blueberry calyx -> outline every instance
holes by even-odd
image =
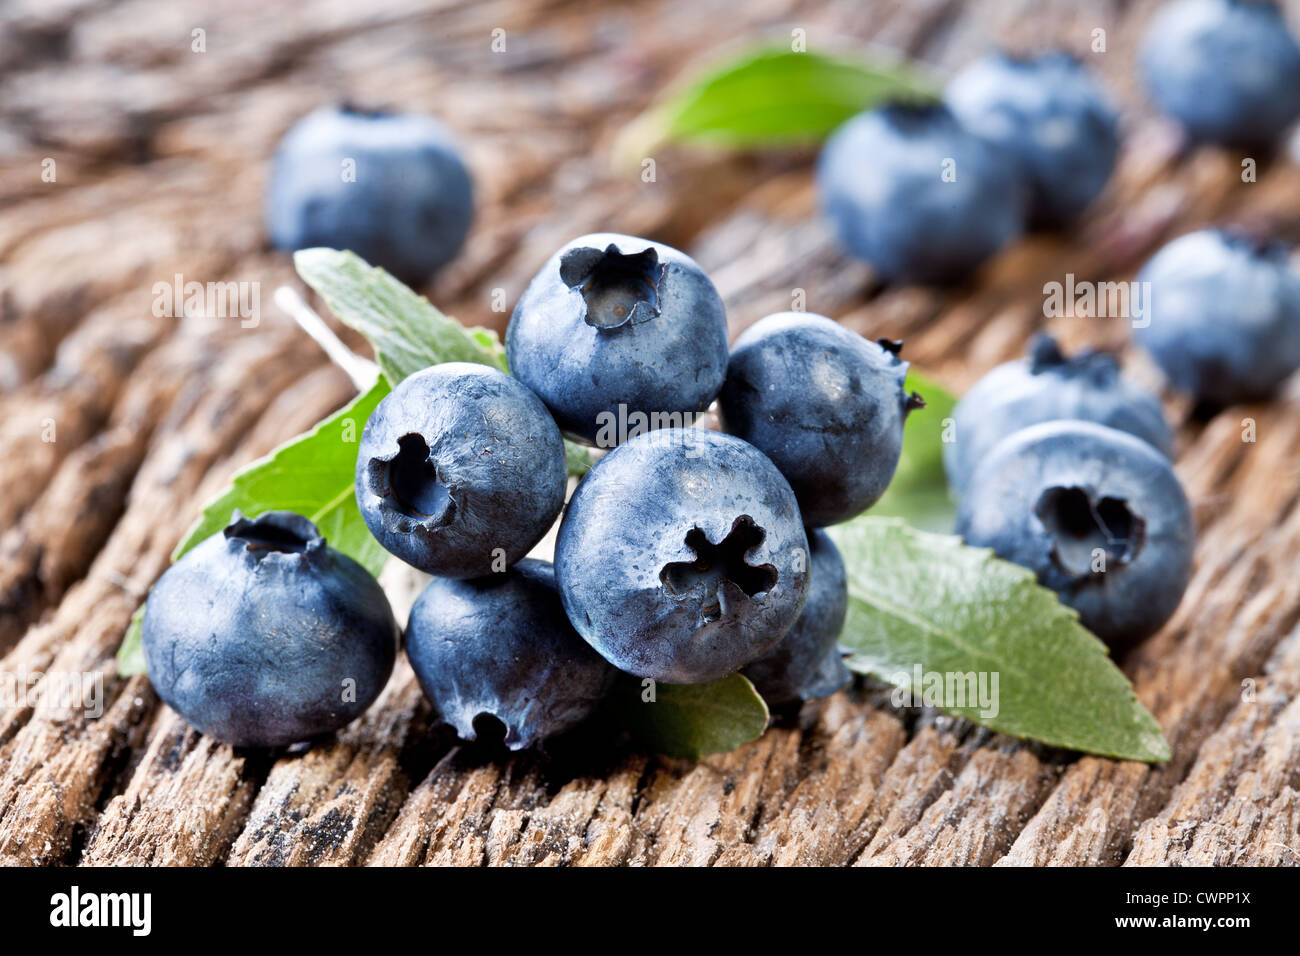
[[[1055,373],[1068,377],[1073,376],[1085,377],[1099,387],[1104,387],[1115,382],[1119,374],[1119,365],[1116,356],[1111,352],[1094,349],[1085,349],[1070,357],[1065,354],[1054,337],[1046,333],[1038,333],[1031,342],[1028,351],[1028,367],[1032,375]]]
[[[1031,373],[1036,375],[1048,370],[1066,364],[1066,358],[1054,336],[1044,333],[1038,333],[1032,340],[1028,351],[1029,357],[1029,366]]]
[[[656,248],[650,247],[638,253],[624,254],[612,242],[603,251],[593,247],[575,248],[564,254],[560,263],[560,276],[563,283],[583,298],[585,305],[584,322],[599,330],[610,330],[646,322],[660,314],[659,285],[665,273],[666,263],[660,263]]]
[[[1129,563],[1136,559],[1144,544],[1146,523],[1142,517],[1134,513],[1124,499],[1104,496],[1097,501],[1088,489],[1075,486],[1053,486],[1044,490],[1034,508],[1034,513],[1052,540],[1051,558],[1058,568],[1079,582],[1100,578],[1106,571]],[[1099,568],[1096,563],[1099,550],[1105,561]]]
[[[299,555],[307,556],[325,549],[326,542],[312,522],[303,516],[287,511],[271,511],[251,519],[244,516],[239,510],[235,510],[222,533],[233,549],[240,550],[256,564],[273,555],[284,555],[291,559]]]
[[[754,565],[749,563],[748,555],[766,539],[766,531],[755,523],[751,516],[743,514],[736,518],[726,536],[717,543],[712,542],[701,528],[695,526],[685,535],[685,544],[697,555],[694,561],[672,562],[664,566],[659,579],[670,594],[698,594],[702,597],[701,618],[705,624],[719,620],[728,610],[731,603],[746,599],[759,599],[776,585],[779,576],[773,564]]]
[[[1028,67],[1041,64],[1062,63],[1077,65],[1083,65],[1081,58],[1067,50],[1054,48],[1042,52],[1020,49],[1006,49],[997,51],[992,55],[1009,64],[1021,67]]]
[[[409,533],[413,522],[430,530],[447,525],[456,517],[457,505],[451,487],[444,482],[430,458],[430,449],[424,438],[417,433],[409,433],[398,438],[398,450],[394,455],[372,457],[367,466],[367,478],[370,489],[380,500],[381,515],[387,528],[402,533]]]
[[[341,114],[368,119],[381,119],[396,115],[392,110],[376,106],[363,104],[350,100],[343,100],[338,105],[338,110]]]
[[[905,130],[911,127],[923,130],[935,116],[951,117],[951,112],[945,103],[922,98],[910,98],[904,95],[889,100],[881,105],[880,110],[900,128]]]
[[[1290,248],[1286,242],[1268,233],[1261,224],[1251,224],[1239,223],[1220,227],[1217,231],[1226,246],[1240,248],[1255,259],[1284,264],[1290,257]]]

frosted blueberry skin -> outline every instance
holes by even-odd
[[[1110,353],[1085,350],[1072,357],[1063,354],[1053,337],[1042,333],[1031,342],[1026,358],[999,365],[979,380],[957,404],[953,412],[953,441],[943,443],[944,461],[950,487],[959,495],[973,470],[1002,439],[1027,426],[1053,420],[1070,419],[1097,422],[1144,439],[1168,458],[1173,454],[1173,433],[1166,421],[1158,397],[1121,377],[1115,357]]]
[[[274,154],[264,200],[265,219],[272,243],[279,248],[293,250],[319,246],[349,250],[411,284],[421,284],[455,256],[466,238],[474,212],[471,179],[452,136],[440,123],[430,117],[361,111],[345,107],[325,107],[305,116],[285,134]],[[355,161],[355,181],[343,181],[346,161]]]
[[[898,343],[869,341],[824,316],[794,312],[773,314],[752,325],[735,343],[718,409],[724,430],[752,444],[771,459],[793,487],[806,525],[821,527],[845,521],[874,504],[886,490],[899,461],[905,417],[917,401],[903,391],[908,365],[897,356]]]
[[[499,571],[523,557],[548,531],[563,507],[567,476],[564,444],[558,429],[539,399],[516,380],[490,367],[467,363],[443,363],[406,378],[379,403],[366,424],[359,445],[354,493],[367,527],[384,548],[407,563],[430,574],[460,579]]]
[[[844,123],[826,143],[817,166],[817,182],[822,206],[845,250],[871,264],[886,280],[945,283],[961,280],[1024,230],[1027,195],[1014,162],[997,148],[965,129],[944,105],[892,104],[860,114]],[[956,171],[955,181],[943,181],[946,168]]]
[[[829,696],[847,685],[852,680],[837,643],[846,619],[848,597],[845,567],[837,548],[825,532],[818,530],[808,533],[811,556],[808,595],[804,609],[792,627],[771,652],[744,668],[742,672],[772,707]]]
[[[538,394],[568,436],[588,443],[611,448],[621,437],[616,423],[638,413],[651,417],[642,428],[690,425],[694,420],[681,417],[705,412],[718,393],[726,372],[728,339],[724,305],[713,284],[693,260],[669,246],[625,235],[591,234],[573,240],[551,257],[530,283],[513,312],[506,336],[506,351],[512,374]],[[636,421],[622,433],[638,432]]]
[[[278,747],[297,743],[341,728],[365,711],[386,685],[394,664],[401,636],[384,593],[373,577],[356,561],[328,547],[310,520],[289,512],[270,512],[251,520],[236,514],[228,527],[195,546],[164,573],[149,594],[141,635],[150,680],[163,701],[199,730],[218,741],[239,747]]]
[[[790,629],[805,604],[808,582],[808,543],[793,492],[776,467],[754,447],[734,437],[697,429],[667,429],[635,437],[601,459],[580,483],[569,504],[556,541],[555,571],[566,611],[576,630],[611,664],[631,674],[675,684],[701,683],[726,676],[770,651]]]
[[[507,572],[469,580],[433,579],[414,603],[407,627],[406,651],[421,686],[441,718],[465,741],[477,740],[483,717],[495,718],[505,729],[504,744],[516,751],[573,727],[591,714],[610,691],[617,672],[577,634],[564,613],[550,563],[526,558]]]
[[[1138,282],[1150,282],[1149,324],[1134,329],[1135,340],[1152,356],[1170,382],[1212,407],[1268,398],[1300,365],[1300,274],[1291,263],[1290,250],[1284,243],[1259,241],[1226,231],[1209,229],[1181,236],[1160,249],[1139,272]]]
[[[1179,121],[1194,140],[1257,148],[1273,144],[1300,113],[1300,47],[1290,33],[1280,8],[1272,2],[1237,0],[1179,0],[1163,6],[1149,22],[1138,57],[1139,72],[1151,98],[1162,112]]]
[[[1063,52],[1056,51],[1025,59],[998,52],[979,59],[960,72],[946,87],[945,99],[956,117],[971,131],[995,145],[1018,162],[1030,186],[1030,222],[1036,226],[1057,227],[1076,219],[1104,188],[1114,168],[1119,149],[1118,116],[1095,77],[1078,60]]]
[[[1195,529],[1187,498],[1168,461],[1146,442],[1118,430],[1088,422],[1058,421],[1029,426],[1001,442],[975,470],[958,508],[957,529],[970,545],[991,547],[999,556],[1028,568],[1065,603],[1079,612],[1081,623],[1118,652],[1158,630],[1175,611],[1191,577]],[[1096,561],[1095,548],[1104,553],[1104,572]]]

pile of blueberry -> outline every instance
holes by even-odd
[[[1024,57],[999,51],[975,62],[951,78],[941,104],[893,102],[861,114],[840,127],[826,144],[819,162],[818,183],[822,205],[840,242],[850,253],[870,263],[883,279],[940,283],[958,281],[1027,229],[1059,228],[1076,219],[1103,190],[1115,166],[1120,144],[1118,115],[1105,92],[1079,60],[1060,50]],[[1188,140],[1268,151],[1300,113],[1300,49],[1274,0],[1177,0],[1161,10],[1149,25],[1139,56],[1139,69],[1151,100],[1185,130]]]
[[[403,380],[378,404],[361,434],[355,476],[355,497],[368,528],[384,549],[434,578],[415,603],[405,629],[405,651],[439,718],[472,741],[490,724],[512,749],[564,731],[591,714],[611,690],[618,672],[670,683],[701,683],[742,671],[774,707],[832,693],[850,679],[836,644],[848,609],[845,566],[823,527],[857,516],[883,495],[899,460],[905,418],[920,401],[903,390],[907,369],[895,341],[870,342],[825,317],[794,312],[768,316],[728,347],[725,312],[716,288],[693,260],[666,245],[622,235],[584,235],[563,247],[543,266],[518,303],[505,340],[512,375],[466,362],[436,365]],[[165,572],[149,597],[142,637],[150,676],[161,697],[199,729],[229,744],[284,746],[344,725],[373,702],[391,671],[401,637],[378,584],[357,563],[327,547],[310,522],[286,511],[239,517]],[[578,484],[566,508],[565,436],[608,450]],[[563,512],[551,564],[527,557]],[[723,432],[697,426],[715,401]]]
[[[958,498],[958,530],[968,543],[990,547],[999,555],[1033,570],[1041,582],[1079,612],[1082,623],[1118,651],[1156,631],[1174,612],[1190,579],[1194,538],[1193,521],[1188,501],[1168,461],[1174,441],[1157,398],[1121,377],[1113,355],[1089,350],[1066,358],[1053,339],[1043,333],[1033,341],[1027,358],[994,368],[966,394],[953,411],[953,440],[944,447],[950,486]]]
[[[900,342],[866,340],[823,316],[785,312],[758,321],[730,347],[720,294],[695,262],[674,248],[621,234],[580,236],[548,259],[516,305],[505,341],[511,376],[485,366],[448,362],[400,381],[366,422],[355,468],[355,501],[374,539],[402,561],[433,576],[405,625],[405,651],[439,718],[471,741],[491,726],[515,750],[575,726],[607,698],[619,672],[680,685],[744,673],[774,707],[830,694],[849,680],[837,644],[847,611],[846,568],[824,528],[860,515],[884,494],[899,461],[905,419],[921,400],[905,392]],[[1030,569],[1116,650],[1152,634],[1172,615],[1191,576],[1194,531],[1187,499],[1169,464],[1174,439],[1155,397],[1123,379],[1110,354],[1064,355],[1051,338],[1038,337],[1025,360],[995,368],[956,407],[945,458],[962,536]],[[949,281],[964,275],[1027,227],[1061,226],[1078,216],[1106,185],[1118,152],[1117,116],[1080,62],[1052,52],[1032,59],[994,54],[956,76],[942,105],[888,104],[850,120],[829,140],[817,170],[824,206],[844,244],[890,279]],[[159,696],[199,729],[233,746],[285,746],[340,728],[367,709],[388,682],[404,634],[376,580],[296,513],[273,512],[232,522],[169,568],[150,594],[142,631],[147,666]],[[276,246],[348,248],[413,284],[424,281],[460,249],[473,211],[471,180],[446,130],[430,119],[338,108],[312,113],[286,134],[273,163],[265,214]],[[1138,276],[1151,285],[1150,322],[1135,334],[1174,385],[1212,406],[1269,396],[1300,364],[1300,280],[1284,246],[1224,230],[1204,230],[1170,242]],[[1154,99],[1198,138],[1251,144],[1274,139],[1300,109],[1300,52],[1272,2],[1181,0],[1154,25],[1141,57]],[[568,498],[565,437],[606,450]],[[561,515],[552,564],[528,557]],[[721,431],[696,427],[715,408]]]
[[[1061,51],[1027,58],[997,52],[970,65],[950,80],[943,103],[893,102],[858,115],[839,128],[826,144],[818,164],[818,185],[823,208],[845,249],[870,263],[885,280],[941,283],[958,281],[1029,227],[1059,227],[1076,218],[1101,192],[1113,171],[1119,147],[1118,117],[1101,88],[1080,61]]]
[[[1174,611],[1191,575],[1194,532],[1188,501],[1169,465],[1174,440],[1157,398],[1122,378],[1112,355],[1088,351],[1067,359],[1050,337],[1038,336],[1026,359],[997,367],[977,383],[953,410],[953,440],[944,447],[950,486],[959,499],[958,530],[970,544],[991,546],[999,555],[1034,570],[1040,580],[1080,613],[1083,624],[1119,651],[1157,630]],[[1172,386],[1191,394],[1202,410],[1269,398],[1300,368],[1300,277],[1287,244],[1213,227],[1181,236],[1157,252],[1138,274],[1150,286],[1149,322],[1134,329],[1136,342],[1148,351]]]
[[[959,501],[958,530],[970,544],[991,546],[999,555],[1034,570],[1040,580],[1080,613],[1083,624],[1119,651],[1154,632],[1172,615],[1191,575],[1194,531],[1187,499],[1169,465],[1174,443],[1158,398],[1120,377],[1114,356],[1090,351],[1066,358],[1052,339],[1040,334],[1026,359],[997,367],[980,380],[957,405],[953,415],[953,440],[944,446],[950,486]],[[1176,238],[1155,254],[1139,273],[1138,282],[1150,283],[1148,321],[1134,329],[1135,341],[1147,350],[1172,386],[1190,394],[1202,410],[1269,398],[1300,366],[1300,274],[1292,263],[1292,249],[1277,240],[1260,240],[1237,230],[1209,228]]]

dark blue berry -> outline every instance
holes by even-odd
[[[776,467],[754,447],[736,438],[699,429],[667,429],[633,438],[601,459],[580,483],[568,507],[557,538],[555,568],[566,611],[578,632],[613,665],[635,675],[678,684],[700,683],[725,676],[770,651],[793,625],[804,605],[808,579],[808,544],[793,492]]]
[[[547,533],[563,506],[567,477],[564,444],[558,429],[539,399],[516,380],[490,367],[466,363],[441,363],[407,378],[379,403],[366,425],[359,446],[356,474],[356,498],[364,520],[379,543],[402,560],[428,573],[462,579],[501,571],[524,556]]]
[[[727,326],[723,303],[712,283],[693,260],[671,247],[625,235],[599,234],[577,238],[558,251],[535,276],[514,310],[505,339],[511,372],[539,395],[564,431],[577,439],[606,448],[653,428],[690,426],[711,405],[722,384],[727,364]]]
[[[1146,442],[1107,426],[1078,421],[1057,421],[1026,427],[1000,443],[973,472],[959,507],[957,528],[969,544],[992,548],[998,555],[1032,570],[1043,585],[1055,591],[1063,602],[1078,610],[1082,624],[1118,651],[1158,630],[1176,609],[1191,577],[1195,528],[1188,501],[1167,459]]]
[[[944,459],[950,486],[960,494],[971,472],[1001,440],[1029,425],[1066,418],[1090,421],[1116,428],[1148,441],[1168,458],[1173,454],[1173,435],[1156,396],[1120,376],[1117,362],[1113,354],[1088,350],[1066,358],[1052,337],[1041,333],[1032,343],[1027,358],[999,365],[979,380],[957,404],[952,416],[952,440],[944,444]]]
[[[1180,122],[1194,139],[1238,146],[1266,146],[1274,142],[1300,113],[1300,48],[1288,30],[1280,8],[1270,0],[1178,0],[1161,8],[1151,21],[1144,36],[1138,60],[1139,71],[1152,99],[1162,111]]]
[[[902,389],[909,365],[897,357],[898,343],[874,344],[826,317],[802,313],[781,313],[763,318],[736,341],[718,407],[724,429],[754,445],[774,462],[795,490],[806,525],[820,527],[847,520],[875,503],[887,488],[899,460],[906,412],[917,402]]]
[[[551,564],[527,558],[507,572],[469,580],[433,579],[415,602],[407,627],[406,650],[417,677],[442,720],[453,727],[463,740],[477,740],[485,719],[497,720],[504,729],[504,744],[515,751],[568,729],[585,719],[609,692],[617,672],[576,633],[567,618],[557,592]]]
[[[1139,273],[1138,282],[1150,283],[1149,324],[1134,329],[1135,340],[1153,357],[1171,383],[1211,407],[1267,398],[1300,366],[1300,274],[1290,262],[1291,251],[1284,243],[1261,241],[1221,230],[1202,230],[1177,238],[1157,252]]]
[[[795,624],[771,652],[744,668],[743,673],[771,706],[779,706],[799,701],[829,696],[845,686],[852,679],[837,643],[846,619],[848,596],[845,567],[838,550],[825,531],[809,532],[808,539],[811,551],[810,575],[807,602]]]
[[[160,697],[200,731],[226,744],[253,747],[287,746],[337,729],[359,716],[380,693],[393,670],[400,634],[385,595],[373,577],[354,560],[330,548],[310,520],[289,512],[270,512],[251,520],[236,514],[228,527],[194,547],[164,573],[149,594],[141,635],[149,676]]]

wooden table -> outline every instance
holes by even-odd
[[[112,660],[130,616],[200,505],[239,467],[348,400],[351,386],[270,303],[271,290],[294,277],[286,256],[267,250],[258,207],[269,150],[290,121],[333,96],[440,114],[463,138],[478,182],[480,215],[464,256],[427,290],[434,302],[468,322],[502,328],[508,313],[492,311],[494,289],[512,306],[532,272],[565,239],[600,228],[653,236],[693,252],[724,292],[734,333],[806,290],[807,306],[868,334],[905,338],[911,360],[956,391],[1019,350],[1042,319],[1042,284],[1065,277],[1126,278],[1165,237],[1223,217],[1262,219],[1300,239],[1300,170],[1283,160],[1261,165],[1258,183],[1241,183],[1239,155],[1208,149],[1182,154],[1169,128],[1150,116],[1134,83],[1132,54],[1153,3],[658,0],[605,6],[581,0],[228,3],[15,0],[0,11],[0,647],[7,673],[105,671],[103,717],[46,714],[18,702],[0,709],[0,860],[13,863],[282,864],[498,863],[761,864],[1295,863],[1300,853],[1300,573],[1300,382],[1271,404],[1232,409],[1198,424],[1174,395],[1167,410],[1180,425],[1177,470],[1194,502],[1200,530],[1195,579],[1173,622],[1123,662],[1172,744],[1174,759],[1162,768],[1082,757],[1014,742],[928,710],[895,710],[877,688],[836,695],[732,754],[683,763],[617,750],[493,761],[429,729],[429,712],[404,663],[378,705],[330,744],[276,760],[236,753],[201,737],[157,701],[145,677],[117,678]],[[962,289],[884,288],[836,250],[815,211],[807,153],[728,157],[674,148],[658,152],[655,184],[607,162],[617,131],[671,82],[745,39],[784,38],[802,26],[812,49],[857,48],[867,39],[910,53],[943,74],[994,44],[1059,42],[1082,53],[1102,27],[1109,51],[1092,57],[1126,111],[1126,150],[1113,189],[1077,232],[1022,242]],[[152,286],[180,274],[188,280],[260,282],[260,325],[154,316]],[[1125,345],[1123,321],[1063,318],[1046,323],[1069,344]],[[1140,355],[1130,355],[1133,374],[1154,385],[1159,379]],[[490,52],[493,29],[505,29],[506,52]],[[1243,419],[1254,419],[1258,441],[1242,443]],[[44,159],[55,161],[56,182],[41,181]]]

